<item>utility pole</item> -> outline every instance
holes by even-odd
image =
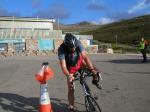
[[[117,35],[115,35],[116,46],[117,48]]]
[[[59,22],[59,18],[57,19],[58,31],[60,29]]]

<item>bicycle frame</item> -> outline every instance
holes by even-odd
[[[84,69],[80,69],[75,75],[75,80],[79,80],[81,85],[82,85],[82,89],[84,93],[85,99],[85,103],[86,111],[89,112],[101,112],[101,108],[100,107],[96,101],[93,95],[91,94],[90,89],[86,82],[86,77],[89,76],[93,76],[89,69],[83,68]]]
[[[79,74],[77,75],[81,76],[77,79],[79,79],[81,86],[82,84],[82,89],[84,93],[85,98],[87,96],[91,96],[90,89],[87,84],[86,81],[86,76],[84,74],[88,75],[87,71],[80,71],[78,72]]]
[[[81,83],[82,87],[82,89],[84,93],[85,96],[90,96],[90,90],[85,81],[82,85]]]

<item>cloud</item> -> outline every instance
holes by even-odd
[[[139,15],[143,15],[140,13],[135,13],[121,12],[116,12],[111,14],[107,17],[113,18],[112,19],[116,20],[129,19],[135,17]]]
[[[102,17],[99,21],[99,24],[106,24],[114,22],[114,19],[106,17]]]
[[[91,3],[86,7],[90,10],[97,11],[99,11],[105,9],[105,7],[101,4],[94,2],[93,2]]]
[[[108,24],[116,21],[112,18],[106,17],[101,17],[100,19],[95,21],[91,21],[92,24],[99,25]]]
[[[139,2],[132,7],[132,8],[128,10],[128,14],[129,12],[130,14],[142,9],[149,7],[150,7],[150,0],[141,0],[143,1]]]
[[[8,11],[2,8],[0,8],[0,16],[9,16],[10,14]]]
[[[136,17],[141,16],[144,14],[139,12],[137,13],[133,13],[131,14],[127,12],[116,12],[114,13],[110,13],[106,16],[99,19],[97,23],[100,24],[106,24],[118,21],[129,19]]]
[[[147,14],[150,14],[150,12],[144,12],[138,11],[149,7],[150,7],[150,0],[141,0],[143,1],[139,2],[133,6],[133,7],[126,11],[120,11],[112,12],[110,11],[107,15],[106,17],[110,18],[115,21],[119,21],[125,19],[129,19],[140,16]]]
[[[51,14],[52,12],[53,17],[57,17],[63,19],[68,18],[69,17],[69,13],[63,6],[59,5],[58,6],[52,7],[50,10]]]
[[[10,12],[7,10],[1,7],[0,10],[0,16],[20,16],[20,13],[18,12]]]
[[[36,16],[44,18],[55,18],[64,19],[69,18],[70,14],[64,7],[63,5],[53,5],[55,6],[50,6],[50,8],[49,9],[41,10],[33,14],[33,16]]]
[[[150,6],[150,0],[142,0],[142,1],[137,3],[137,4],[130,9],[126,11],[118,11],[112,12],[111,10],[107,11],[106,15],[100,18],[99,20],[93,22],[96,24],[106,24],[111,23],[117,21],[128,19],[130,19],[136,17],[141,16],[145,14],[147,14],[147,12],[143,13],[145,12],[140,12],[136,10],[138,10],[146,8]],[[96,4],[96,2],[94,1],[92,2]],[[150,13],[149,11],[148,13]]]
[[[41,0],[33,0],[31,1],[32,3],[32,7],[35,8],[39,8],[41,5]]]
[[[145,4],[149,4],[150,6],[150,0],[145,0]]]

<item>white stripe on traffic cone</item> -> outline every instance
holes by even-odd
[[[53,112],[50,100],[48,90],[48,88],[47,84],[41,84],[40,89],[40,108],[39,112]]]

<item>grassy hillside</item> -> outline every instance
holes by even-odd
[[[143,16],[127,20],[122,20],[122,21],[110,24],[101,26],[99,28],[92,30],[88,30],[80,32],[80,34],[92,34],[95,40],[99,40],[99,41],[115,43],[115,42],[119,43],[128,44],[132,44],[139,40],[141,37],[142,35],[145,38],[149,38],[150,40],[150,15],[147,15]]]
[[[85,21],[79,23],[66,25],[62,24],[59,24],[59,26],[56,22],[54,25],[54,29],[57,30],[58,30],[58,29],[63,31],[64,32],[79,32],[83,31],[81,32],[86,31],[93,30],[99,27],[99,25],[96,25],[92,23]]]
[[[87,22],[86,21],[75,24],[67,25],[60,24],[59,27],[59,29],[63,31],[64,32],[79,32],[79,34],[88,34],[88,35],[92,34],[97,43],[94,44],[99,44],[99,41],[103,42],[112,43],[112,48],[118,52],[140,52],[135,44],[138,44],[138,42],[142,36],[150,40],[150,14],[148,15],[142,16],[134,18],[128,20],[124,20],[117,22],[105,25],[97,25]],[[54,29],[58,29],[58,26],[56,23],[54,26]],[[150,53],[150,49],[149,47],[149,51]]]
[[[54,25],[54,29],[56,30],[58,29],[63,31],[64,32],[79,32],[79,34],[92,34],[94,38],[94,40],[102,41],[103,42],[114,43],[129,44],[133,44],[140,40],[141,37],[148,38],[150,39],[150,14],[148,15],[142,16],[134,18],[128,20],[124,20],[117,22],[109,24],[103,25],[96,25],[92,23],[84,21],[79,23],[67,25],[61,24],[58,25],[56,22]]]

